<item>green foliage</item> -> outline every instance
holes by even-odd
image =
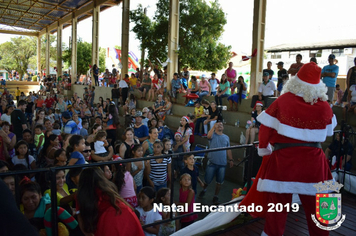
[[[57,60],[57,49],[55,45],[54,47],[56,40],[56,36],[54,35],[50,35],[50,67],[54,68],[55,67],[57,66],[56,62]],[[46,38],[44,34],[41,38],[41,51],[40,60],[41,68],[43,71],[46,67],[45,57],[46,49]],[[33,40],[35,45],[35,49],[36,55],[35,55],[30,58],[30,62],[29,64],[30,68],[37,68],[37,38],[33,37],[30,39]]]
[[[230,46],[226,46],[218,42],[223,32],[223,26],[227,23],[225,15],[217,0],[208,3],[203,0],[180,0],[180,17],[178,57],[179,62],[178,66],[180,69],[184,65],[188,65],[191,69],[200,70],[216,71],[225,67],[230,58]],[[136,24],[132,31],[136,33],[137,39],[141,40],[141,48],[148,48],[148,58],[155,62],[157,57],[162,61],[167,60],[168,46],[169,5],[169,0],[159,0],[157,4],[157,9],[153,22],[144,14],[141,4],[138,9],[130,12],[130,20]]]
[[[24,37],[17,37],[11,38],[11,42],[6,42],[0,45],[0,53],[1,57],[0,62],[0,68],[3,68],[9,72],[12,70],[16,70],[19,74],[20,78],[26,73],[29,66],[30,58],[35,55],[36,51],[36,44],[34,39],[30,37]]]
[[[86,74],[89,68],[89,65],[93,64],[92,63],[92,43],[84,42],[80,37],[77,43],[77,73],[80,74]],[[106,53],[104,48],[99,48],[99,64],[100,72],[103,72],[105,69],[105,61]],[[62,59],[67,67],[71,67],[71,49],[67,48],[67,49],[63,51],[63,54]]]

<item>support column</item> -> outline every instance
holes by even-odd
[[[38,36],[37,39],[37,74],[38,80],[37,78],[38,83],[40,81],[40,77],[42,73],[41,70],[41,36]]]
[[[261,83],[262,79],[264,49],[265,29],[266,8],[267,0],[254,0],[254,5],[253,28],[253,34],[252,51],[257,48],[257,55],[251,59],[251,68],[250,89],[250,96],[257,94],[258,84]]]
[[[100,9],[100,5],[95,5],[93,9],[92,26],[92,65],[96,64],[99,68],[99,23]],[[92,79],[92,85],[95,85],[95,81],[96,80]],[[96,1],[94,1],[94,4],[96,4]]]
[[[71,41],[71,78],[76,78],[77,74],[77,19],[73,14],[72,22]]]
[[[178,52],[177,54],[179,43],[179,0],[170,0],[169,18],[168,35],[168,57],[171,61],[172,62],[168,63],[167,70],[167,89],[171,91],[171,81],[175,72],[178,72]]]
[[[46,39],[45,42],[46,40],[46,47],[45,56],[46,74],[46,78],[50,73],[50,33],[47,27],[47,31],[45,35]]]
[[[129,18],[130,4],[130,0],[123,0],[122,3],[122,31],[121,50],[121,62],[122,66],[121,73],[121,78],[124,78],[125,74],[128,74],[128,67],[129,39]]]
[[[62,25],[58,25],[57,30],[57,78],[63,74],[62,71],[62,33],[63,27]]]

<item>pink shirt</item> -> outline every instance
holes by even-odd
[[[203,83],[203,81],[200,81],[199,85],[201,89],[201,91],[209,91],[209,83],[206,79]]]
[[[236,77],[236,71],[233,69],[229,70],[229,67],[226,71],[226,75],[227,77],[232,79]]]
[[[120,196],[124,198],[128,198],[136,195],[134,188],[133,179],[132,174],[131,176],[130,172],[127,171],[126,170],[124,179],[125,183],[122,188],[120,192],[119,191]]]

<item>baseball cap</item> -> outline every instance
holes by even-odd
[[[263,75],[264,76],[269,76],[269,73],[268,72],[264,72]]]
[[[204,74],[203,73],[201,77],[203,78],[207,78],[208,77]]]
[[[135,117],[143,117],[142,114],[142,112],[141,111],[137,111],[135,115]]]
[[[67,111],[65,111],[62,113],[62,117],[66,119],[70,119],[71,118],[71,114]]]
[[[335,55],[334,54],[330,54],[328,58],[331,59],[335,59]]]

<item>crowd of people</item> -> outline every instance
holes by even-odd
[[[152,106],[140,110],[136,109],[136,99],[133,94],[128,92],[126,100],[119,96],[105,99],[100,97],[98,103],[94,103],[95,87],[84,88],[83,97],[75,93],[69,98],[63,95],[63,84],[55,80],[47,79],[42,84],[40,90],[14,97],[5,89],[1,95],[0,164],[1,172],[65,166],[82,165],[98,162],[153,156],[149,161],[133,161],[127,164],[105,165],[100,168],[76,168],[68,171],[62,170],[56,171],[56,189],[58,210],[61,214],[59,228],[61,232],[69,232],[75,235],[90,233],[97,235],[113,235],[117,232],[132,232],[133,227],[137,231],[134,235],[169,235],[173,232],[192,223],[197,219],[197,215],[187,216],[176,223],[175,221],[143,229],[137,226],[153,223],[171,217],[166,212],[153,212],[153,203],[171,205],[170,194],[171,181],[179,181],[181,186],[179,199],[174,202],[178,205],[189,204],[189,210],[180,214],[190,213],[197,194],[197,184],[202,185],[204,194],[207,186],[215,176],[214,169],[222,163],[233,165],[231,152],[222,151],[228,155],[211,154],[210,172],[204,181],[200,180],[198,170],[194,163],[194,155],[183,155],[189,152],[194,141],[194,122],[201,117],[200,125],[206,129],[205,136],[216,142],[215,147],[230,147],[229,138],[223,134],[222,115],[214,101],[201,100],[206,110],[203,117],[185,116],[181,118],[179,127],[175,133],[164,125],[164,120],[171,112],[172,106],[171,97],[162,95],[158,86],[152,93],[152,98],[156,99]],[[51,199],[51,182],[48,174],[24,174],[2,177],[14,197],[18,196],[21,212],[37,230],[45,230],[48,234],[51,230],[48,215]],[[121,104],[124,108],[125,124],[120,124],[118,110]],[[218,179],[219,189],[225,175],[221,170]],[[115,227],[113,222],[119,222],[128,227]],[[115,89],[119,89],[119,95],[124,93],[114,84],[112,95],[116,93]],[[214,203],[218,202],[218,190],[213,199]],[[177,158],[170,158],[175,153],[183,153]],[[166,157],[160,158],[164,153]]]

